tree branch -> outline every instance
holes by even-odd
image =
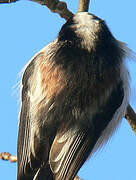
[[[131,126],[133,131],[136,133],[136,114],[130,105],[128,105],[127,110],[125,117],[128,121]]]
[[[10,160],[10,162],[17,162],[17,157],[13,155],[9,154],[11,153],[6,152],[2,152],[1,154],[0,152],[0,159],[8,161],[6,160]]]
[[[73,14],[67,7],[67,4],[65,2],[57,0],[30,0],[38,3],[40,3],[42,5],[46,5],[51,11],[57,13],[63,18],[67,20],[74,15]]]
[[[0,3],[9,3],[16,2],[18,0],[0,0]]]
[[[79,7],[78,12],[88,12],[89,8],[90,0],[80,0],[79,3]]]
[[[29,0],[35,2],[36,2],[42,5],[46,5],[52,12],[57,13],[63,18],[67,20],[74,15],[73,14],[67,7],[67,4],[65,2],[57,0]],[[18,1],[19,0],[0,0],[0,3],[10,3]]]

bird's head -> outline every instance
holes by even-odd
[[[97,47],[98,50],[99,45],[104,48],[105,48],[106,45],[108,49],[109,44],[113,42],[114,44],[115,39],[111,33],[109,29],[104,21],[98,17],[92,14],[85,12],[80,12],[78,13],[67,21],[62,27],[61,29],[58,37],[60,41],[67,41],[72,43],[77,47],[89,50],[90,51],[96,49],[96,45]]]

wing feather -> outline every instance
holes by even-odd
[[[31,157],[30,159],[31,151],[31,125],[32,119],[30,114],[31,109],[30,94],[30,79],[32,76],[34,72],[35,64],[36,59],[43,53],[39,53],[35,58],[31,60],[31,61],[28,65],[24,73],[22,81],[22,105],[21,109],[19,126],[18,145],[18,178],[19,180],[24,179],[24,178],[27,173],[26,170],[27,172],[30,167],[30,165]],[[31,177],[27,178],[30,179],[30,178]]]
[[[52,68],[53,65],[51,64],[49,56],[53,56],[54,51],[50,52],[50,46],[53,46],[57,43],[54,41],[44,48],[37,54],[33,57],[27,65],[24,71],[22,82],[22,105],[21,109],[19,126],[18,145],[18,180],[32,180],[33,178],[40,179],[43,174],[47,172],[46,176],[49,176],[51,180],[53,177],[51,171],[48,165],[46,166],[48,159],[48,153],[50,144],[52,144],[52,138],[50,138],[51,143],[47,138],[46,133],[40,135],[40,122],[42,125],[45,121],[48,110],[52,105],[51,101],[52,101],[51,97],[55,94],[57,89],[55,84],[55,80],[59,77],[59,69]],[[50,83],[49,81],[51,77],[54,84],[53,89],[50,88]],[[43,154],[39,151],[43,150]],[[41,132],[42,134],[43,130],[42,128]],[[42,137],[44,139],[43,143]],[[58,81],[58,85],[60,81]]]
[[[62,129],[58,132],[56,137],[55,138],[51,148],[49,159],[51,169],[54,174],[55,178],[55,180],[66,180],[64,179],[70,180],[74,179],[78,171],[92,152],[97,142],[103,135],[104,130],[107,128],[109,124],[112,120],[118,122],[117,124],[121,121],[122,117],[122,115],[115,119],[114,116],[118,110],[118,108],[122,105],[124,97],[124,91],[122,88],[122,82],[120,82],[117,88],[113,90],[113,91],[106,104],[99,112],[96,112],[94,116],[90,117],[90,124],[91,125],[87,124],[85,130],[80,127],[76,128],[78,127],[73,128],[69,127],[67,131]],[[110,137],[110,132],[109,135],[107,133],[107,137]],[[84,121],[89,122],[85,119],[84,117]],[[120,113],[122,114],[121,110]],[[106,141],[102,142],[103,143]]]
[[[76,130],[68,130],[68,131],[62,134],[61,133],[57,135],[53,143],[50,153],[50,159],[51,169],[54,174],[58,174],[57,178],[55,179],[65,179],[68,171],[69,167],[73,160],[73,158],[76,152],[78,147],[81,143],[84,136],[84,133],[80,132],[82,133],[77,134]]]

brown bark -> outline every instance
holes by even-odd
[[[16,2],[18,0],[0,0],[0,3],[9,3]]]
[[[90,0],[80,0],[79,3],[79,7],[78,12],[88,12],[89,8]]]
[[[136,114],[130,105],[128,105],[127,110],[125,117],[128,121],[131,126],[132,130],[136,133]]]
[[[42,5],[46,5],[52,12],[57,13],[63,18],[67,20],[74,15],[73,14],[67,7],[67,4],[65,2],[57,0],[30,0],[36,2]],[[0,3],[10,3],[18,1],[19,0],[0,0]]]
[[[17,157],[13,155],[9,154],[11,153],[6,152],[2,152],[1,154],[0,152],[0,159],[8,161],[9,159],[10,161],[11,162],[17,162]]]

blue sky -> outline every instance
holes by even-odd
[[[36,3],[22,0],[16,3],[5,5],[0,4],[0,61],[1,65],[0,72],[0,116],[0,152],[7,151],[13,154],[16,154],[18,123],[18,116],[20,107],[19,98],[19,92],[15,86],[19,81],[18,74],[33,55],[50,42],[55,39],[62,25],[66,21],[59,17],[59,15],[52,13],[47,8]],[[79,174],[85,180],[136,180],[135,168],[136,156],[135,154],[136,150],[136,136],[132,131],[127,121],[124,118],[121,126],[112,139],[105,147],[85,164],[80,171]],[[127,43],[130,48],[134,51],[136,51],[136,9],[135,11],[136,4],[136,0],[104,0],[100,1],[96,0],[91,0],[90,12],[100,17],[105,20],[116,38]],[[0,180],[16,180],[16,163],[5,162],[0,160]],[[136,111],[136,64],[129,60],[128,65],[132,77],[131,84],[131,96],[130,103]],[[68,7],[74,12],[76,12],[78,7],[78,0],[68,0]]]

